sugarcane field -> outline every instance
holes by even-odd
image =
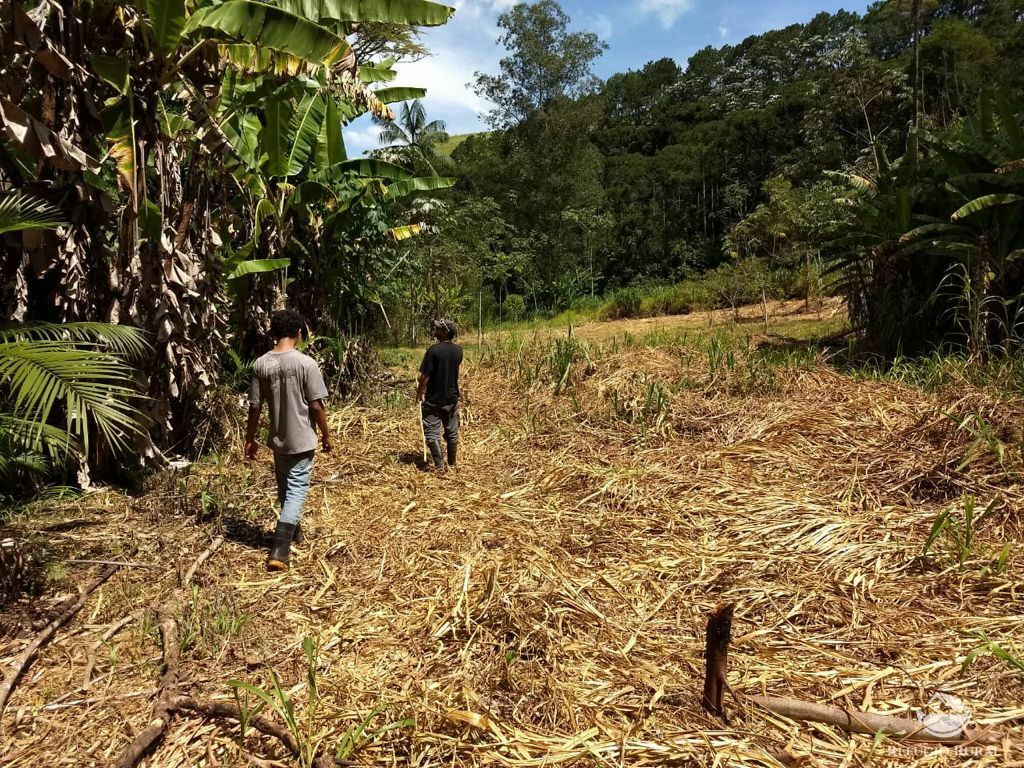
[[[1024,768],[1024,7],[1021,0],[450,0],[0,0],[0,768]]]

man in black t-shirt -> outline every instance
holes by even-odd
[[[416,400],[421,403],[421,410],[424,436],[436,468],[443,469],[444,463],[440,443],[442,430],[447,446],[447,461],[449,466],[455,466],[456,462],[459,424],[458,406],[459,394],[459,368],[463,358],[462,348],[453,342],[458,328],[452,320],[437,320],[434,324],[434,334],[438,341],[428,348],[421,365]]]

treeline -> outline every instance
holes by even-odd
[[[508,53],[497,75],[478,74],[479,92],[501,104],[489,117],[493,130],[462,141],[452,156],[459,182],[433,235],[412,245],[419,265],[428,310],[494,318],[520,312],[555,313],[591,296],[627,287],[673,282],[734,268],[743,291],[797,295],[846,288],[859,326],[873,328],[881,347],[907,346],[908,339],[935,340],[937,326],[954,333],[960,326],[935,296],[938,289],[960,292],[962,301],[987,302],[988,291],[967,299],[951,269],[981,270],[968,245],[934,248],[919,240],[921,224],[949,223],[961,205],[986,194],[1013,194],[1018,171],[998,164],[1018,159],[1013,142],[1020,125],[1014,102],[1024,84],[1024,4],[1016,0],[982,2],[895,0],[877,3],[863,16],[842,11],[749,38],[737,45],[702,49],[683,66],[667,58],[596,83],[590,67],[604,46],[592,35],[568,32],[568,19],[553,0],[515,7],[499,19]],[[987,176],[995,191],[977,188],[948,192],[949,183],[965,167]],[[1012,218],[1014,200],[1005,198],[1002,210],[979,208],[979,215]],[[1001,93],[980,114],[979,100],[988,88]],[[987,278],[1004,302],[1012,287]],[[1012,246],[1011,232],[983,234]],[[904,264],[897,255],[912,247],[919,257]],[[927,276],[909,274],[927,262]],[[550,52],[541,61],[531,56],[540,49]],[[883,272],[893,284],[881,288]],[[961,151],[959,162],[944,156]]]

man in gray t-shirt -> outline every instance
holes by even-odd
[[[263,404],[267,403],[270,416],[267,444],[274,454],[278,499],[282,509],[267,564],[268,570],[288,570],[290,545],[301,538],[300,516],[309,489],[317,440],[316,428],[320,431],[323,451],[330,452],[332,445],[322,401],[328,394],[320,369],[315,361],[297,350],[296,346],[303,324],[300,316],[295,311],[285,310],[274,313],[271,319],[271,332],[276,341],[276,347],[254,363],[254,378],[249,391],[250,406],[244,452],[248,460],[255,460],[258,450],[256,436]]]

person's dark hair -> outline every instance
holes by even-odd
[[[446,319],[443,319],[434,321],[434,327],[435,333],[444,340],[451,341],[455,339],[458,331],[457,326],[454,321]]]
[[[304,323],[299,313],[293,310],[280,310],[273,313],[271,317],[271,335],[275,341],[285,338],[297,338],[301,333]]]

